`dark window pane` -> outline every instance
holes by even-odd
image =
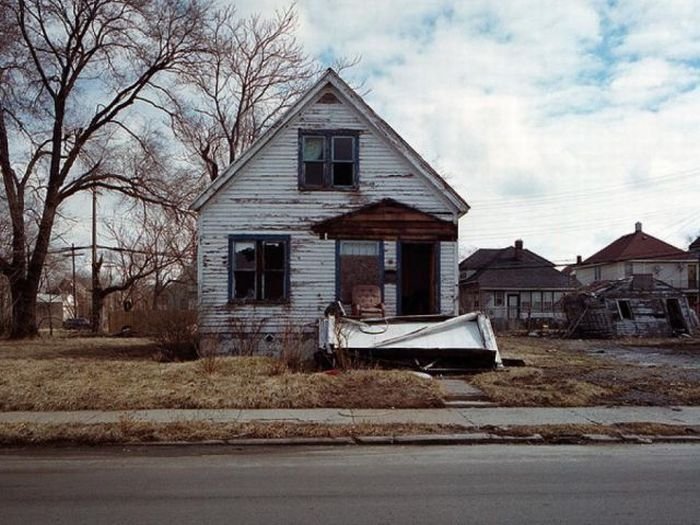
[[[324,160],[324,149],[325,141],[324,137],[318,137],[311,136],[303,138],[303,161],[320,161]]]
[[[284,298],[284,272],[276,271],[266,271],[263,275],[263,294],[262,299],[271,300],[279,300]]]
[[[333,137],[333,153],[332,160],[350,161],[354,161],[354,139],[351,137]]]
[[[285,264],[284,243],[281,241],[276,242],[268,241],[264,243],[264,259],[263,263],[265,269],[269,270],[273,269],[278,270],[284,270]]]
[[[353,186],[354,163],[333,163],[333,186]]]
[[[234,274],[235,285],[234,292],[234,298],[241,299],[255,299],[255,272],[249,271],[235,271]]]
[[[324,167],[323,163],[313,162],[304,162],[304,186],[323,186],[323,177]]]
[[[236,270],[249,269],[255,270],[255,241],[236,241],[234,244],[234,267]]]

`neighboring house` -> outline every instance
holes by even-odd
[[[689,279],[688,287],[690,291],[687,295],[690,306],[694,309],[698,317],[700,317],[700,237],[699,237],[689,245],[688,251],[697,263],[695,266],[695,272],[692,271],[692,262],[689,262],[688,271],[689,276],[688,281]],[[695,293],[692,292],[692,286],[694,280],[696,287]]]
[[[570,327],[570,335],[578,337],[587,337],[602,338],[624,336],[664,337],[680,333],[693,333],[697,328],[697,319],[691,311],[685,296],[678,290],[651,275],[636,274],[632,276],[613,281],[601,281],[591,284],[577,293],[566,296],[563,301]]]
[[[698,290],[698,256],[682,250],[656,238],[643,231],[641,222],[637,222],[633,233],[622,236],[590,257],[577,264],[573,269],[573,273],[580,283],[587,285],[599,281],[610,281],[632,276],[636,274],[649,274],[684,293],[692,307],[696,305]]]
[[[61,295],[48,293],[37,293],[36,312],[37,324],[39,329],[58,329],[62,328],[62,324],[64,317],[64,310],[63,299]]]
[[[564,320],[564,315],[559,303],[564,294],[575,290],[577,283],[568,276],[558,271],[553,263],[523,247],[523,240],[516,240],[513,246],[500,249],[479,249],[460,263],[460,305],[463,312],[481,310],[489,316],[493,324],[498,328],[540,325]]]
[[[305,95],[196,199],[191,207],[198,212],[198,301],[200,329],[205,339],[223,342],[231,336],[231,322],[239,331],[242,323],[262,333],[266,342],[273,346],[289,326],[312,333],[329,304],[339,299],[350,313],[354,286],[375,285],[386,315],[456,314],[458,310],[458,219],[468,211],[467,203],[385,122],[330,68]]]

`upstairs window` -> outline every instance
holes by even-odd
[[[230,276],[229,297],[230,301],[253,302],[283,302],[288,298],[289,254],[289,237],[267,236],[231,236],[230,241]]]
[[[359,148],[357,131],[349,130],[312,131],[300,130],[299,187],[306,190],[325,189],[347,190],[356,188],[358,177],[358,156]]]

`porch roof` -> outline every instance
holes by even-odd
[[[458,233],[457,224],[437,217],[392,199],[387,198],[375,203],[364,206],[356,210],[320,222],[311,227],[313,231],[323,238],[340,239],[428,241],[456,241]]]

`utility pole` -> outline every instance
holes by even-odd
[[[77,318],[78,316],[77,291],[76,293],[76,274],[75,259],[76,255],[74,242],[71,245],[72,270],[72,284],[73,306],[73,318]]]
[[[98,325],[100,317],[98,310],[100,305],[98,296],[99,286],[98,264],[97,257],[97,244],[96,215],[97,193],[96,186],[92,186],[92,243],[91,247],[92,255],[92,291],[91,289],[92,301],[91,324],[93,334],[94,333],[98,333],[100,328]]]

